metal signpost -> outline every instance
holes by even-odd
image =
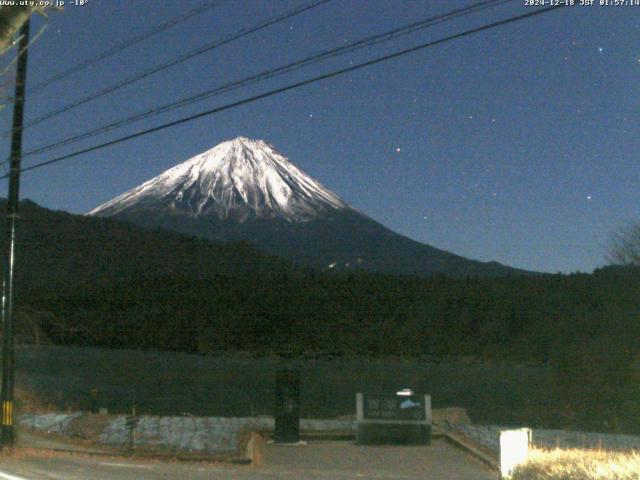
[[[131,416],[125,417],[125,425],[129,432],[129,451],[133,451],[135,447],[135,430],[139,422],[139,418],[136,414],[136,409],[137,408],[133,407]]]

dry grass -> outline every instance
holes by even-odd
[[[60,408],[54,405],[41,401],[37,395],[30,391],[16,387],[14,391],[14,397],[16,404],[17,413],[31,413],[38,412],[36,413],[56,412],[60,411]]]
[[[533,449],[527,462],[521,466],[517,467],[512,476],[513,480],[640,480],[640,452],[636,451],[624,452],[616,452],[600,450],[561,449],[547,450]]]
[[[86,413],[74,419],[70,422],[65,434],[72,437],[82,439],[97,441],[99,437],[113,417],[106,415],[101,415]]]

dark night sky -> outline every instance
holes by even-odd
[[[640,6],[570,7],[467,37],[253,103],[48,167],[23,174],[22,195],[48,208],[83,213],[168,168],[227,139],[241,135],[265,140],[356,208],[398,232],[419,241],[475,259],[497,261],[521,268],[553,272],[590,271],[603,264],[609,234],[640,217],[640,134]],[[472,3],[467,1],[333,0],[327,4],[191,60],[25,131],[25,151],[193,93],[210,88],[376,33]],[[27,98],[27,119],[34,118],[126,77],[306,2],[231,0]],[[30,50],[28,84],[35,85],[46,78],[202,3],[198,0],[91,0],[84,6],[67,5],[64,12],[33,20],[32,31],[48,26]],[[272,80],[207,100],[41,156],[25,157],[26,165],[325,72],[531,10],[519,0]],[[0,112],[2,131],[10,126],[11,107]],[[4,75],[3,84],[11,84],[12,71]],[[6,158],[9,142],[4,138],[2,156]]]

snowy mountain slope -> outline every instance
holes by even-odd
[[[298,168],[265,142],[240,137],[227,141],[170,169],[158,176],[94,209],[88,215],[112,216],[124,213],[128,210],[147,206],[160,207],[195,218],[214,214],[219,220],[233,219],[242,223],[249,218],[280,219],[292,222],[308,221],[331,211],[349,208],[340,198]]]
[[[493,276],[526,273],[494,262],[478,262],[403,237],[350,207],[336,195],[296,167],[272,147],[263,141],[240,137],[223,143],[174,167],[91,211],[88,215],[112,217],[152,229],[167,229],[210,240],[235,241],[248,241],[266,252],[280,256],[302,265],[324,270],[349,270],[356,269],[412,275]]]

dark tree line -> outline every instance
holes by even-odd
[[[147,348],[205,353],[239,350],[267,353],[418,356],[423,355],[461,355],[542,362],[552,361],[560,348],[597,339],[614,349],[618,344],[631,351],[639,333],[637,320],[640,276],[636,268],[609,267],[593,274],[557,275],[487,279],[409,278],[361,273],[334,275],[297,271],[256,274],[216,274],[205,278],[177,275],[154,277],[137,276],[131,278],[22,291],[19,299],[22,306],[52,313],[42,330],[54,343],[99,345],[108,347]]]

